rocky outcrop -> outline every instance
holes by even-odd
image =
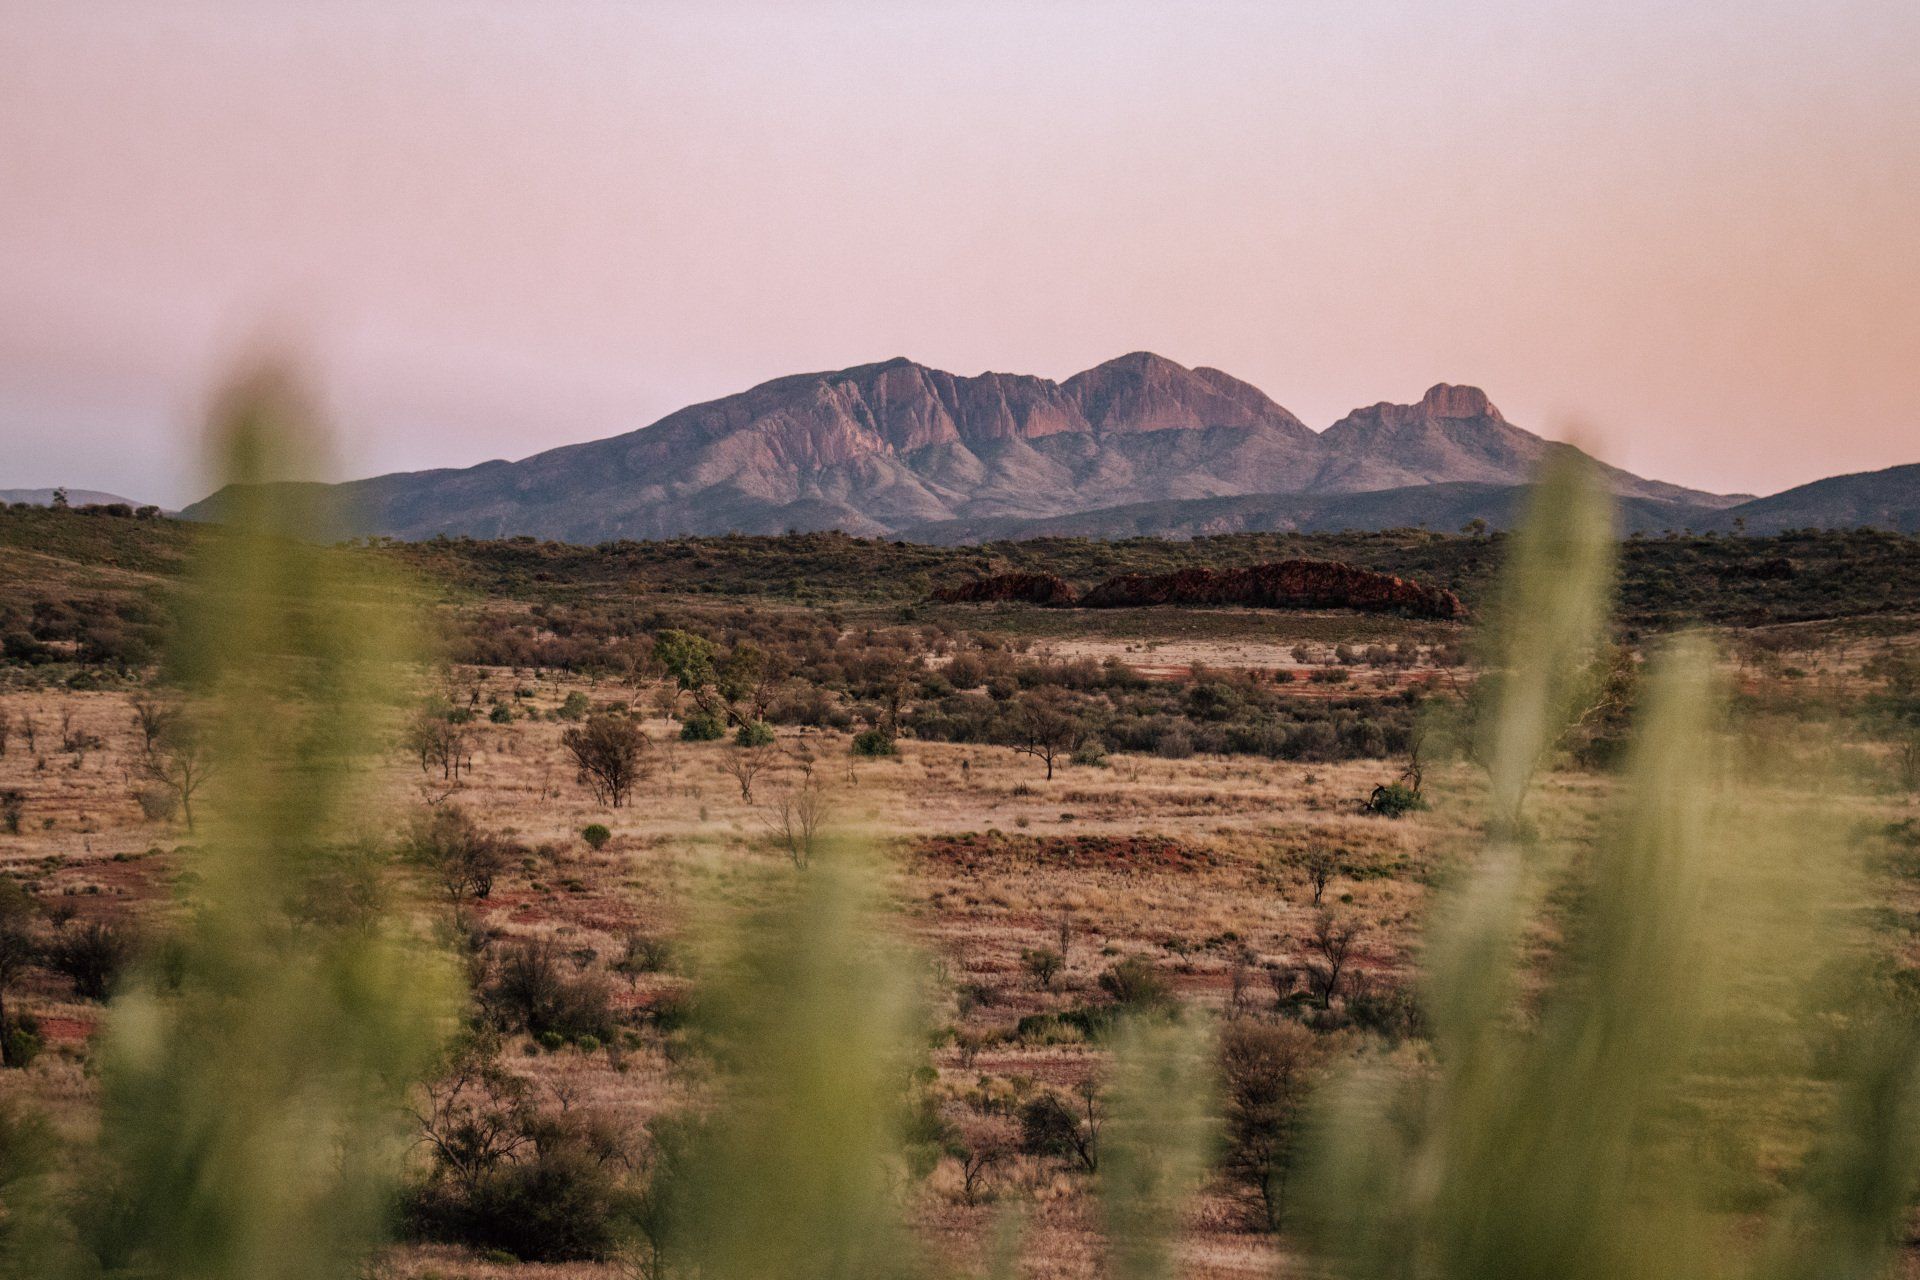
[[[1017,572],[990,576],[935,590],[932,598],[943,603],[973,603],[1014,602],[1053,606],[1066,606],[1076,603],[1077,593],[1067,581],[1053,574]]]
[[[1068,582],[1053,574],[1022,572],[993,575],[936,590],[932,598],[943,603],[1016,602],[1050,606],[1127,607],[1162,605],[1243,606],[1257,608],[1336,608],[1399,613],[1422,618],[1458,619],[1467,613],[1455,593],[1341,562],[1295,559],[1232,569],[1190,568],[1164,574],[1124,574],[1109,579],[1080,596]]]
[[[1161,605],[1220,605],[1262,608],[1336,608],[1399,613],[1423,618],[1454,619],[1466,616],[1464,607],[1455,593],[1341,562],[1297,559],[1231,569],[1192,568],[1165,574],[1128,574],[1112,578],[1087,592],[1079,602],[1084,607],[1123,607]]]

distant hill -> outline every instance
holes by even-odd
[[[1700,521],[1697,528],[1724,530],[1739,528],[1751,533],[1771,533],[1802,528],[1877,528],[1893,532],[1920,533],[1920,463],[1875,471],[1835,476],[1730,507]]]
[[[135,507],[146,505],[136,500],[101,491],[68,488],[66,492],[70,506],[123,504]],[[0,489],[0,503],[23,503],[39,506],[52,506],[56,490],[52,488],[38,489]]]
[[[681,410],[648,427],[604,440],[556,449],[519,461],[385,476],[335,486],[351,528],[413,540],[441,533],[488,537],[528,535],[587,543],[711,533],[833,529],[887,537],[953,522],[1040,520],[1134,504],[1206,501],[1282,493],[1317,497],[1398,492],[1371,505],[1385,524],[1414,523],[1396,510],[1416,489],[1440,484],[1508,488],[1528,481],[1553,444],[1506,421],[1482,390],[1442,383],[1411,404],[1375,404],[1316,433],[1262,391],[1215,368],[1188,368],[1151,353],[1136,351],[1059,382],[1017,373],[962,377],[902,359],[774,380],[736,395]],[[1714,511],[1740,501],[1606,469],[1610,484],[1624,498]],[[217,494],[183,512],[191,519],[220,519],[226,495]]]

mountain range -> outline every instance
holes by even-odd
[[[824,529],[941,542],[1055,533],[1180,536],[1253,529],[1371,528],[1416,525],[1449,530],[1474,519],[1510,524],[1523,488],[1554,444],[1507,421],[1482,390],[1438,384],[1414,404],[1375,403],[1317,433],[1257,388],[1215,368],[1190,368],[1138,351],[1059,381],[1022,374],[955,375],[904,359],[776,379],[738,394],[682,409],[642,429],[509,462],[387,475],[334,486],[352,532],[401,537],[529,535],[575,542]],[[1602,467],[1632,528],[1752,528],[1871,523],[1920,530],[1920,466],[1825,481],[1764,499],[1707,493]],[[188,518],[219,519],[224,491],[186,509]]]

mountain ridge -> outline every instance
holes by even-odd
[[[1189,368],[1150,352],[1136,350],[1060,380],[1015,373],[952,374],[902,357],[830,371],[784,375],[728,396],[689,405],[635,431],[470,467],[394,473],[332,486],[351,532],[416,539],[441,534],[487,537],[529,535],[576,542],[835,528],[868,537],[957,522],[1043,520],[1132,504],[1201,502],[1261,495],[1351,495],[1463,483],[1510,487],[1528,481],[1554,444],[1509,422],[1480,388],[1441,382],[1413,403],[1367,405],[1317,433],[1257,387],[1212,367]],[[1743,500],[1646,479],[1602,464],[1609,485],[1624,499],[1720,511]],[[225,500],[219,492],[185,510],[190,518],[219,519]]]
[[[1283,493],[1122,505],[1038,519],[975,518],[917,526],[901,532],[906,540],[937,545],[957,545],[1056,537],[1077,537],[1110,540],[1145,537],[1182,540],[1239,533],[1281,532],[1328,533],[1414,527],[1450,533],[1478,520],[1491,529],[1515,528],[1525,508],[1528,486],[1443,482],[1398,489],[1332,494]],[[1616,518],[1621,535],[1657,535],[1669,532],[1777,534],[1807,528],[1874,528],[1920,535],[1920,463],[1824,479],[1725,508],[1631,496],[1616,498]]]

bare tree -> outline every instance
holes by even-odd
[[[488,898],[495,878],[505,867],[507,850],[501,838],[481,827],[465,810],[453,804],[416,816],[410,827],[407,842],[407,854],[432,875],[457,913],[469,899]]]
[[[1423,788],[1425,769],[1425,755],[1427,743],[1427,730],[1424,721],[1416,723],[1408,738],[1405,754],[1405,761],[1400,780],[1416,796],[1420,796]]]
[[[804,869],[812,862],[823,829],[831,816],[831,800],[822,781],[808,767],[803,769],[800,781],[768,806],[767,823],[774,837],[796,867]]]
[[[608,713],[591,716],[582,725],[566,730],[561,742],[576,763],[578,780],[587,785],[600,803],[617,809],[624,804],[633,787],[649,770],[650,739],[628,716]]]
[[[739,785],[742,802],[752,803],[754,781],[776,762],[771,749],[763,747],[740,747],[724,754],[720,766],[722,771]]]
[[[969,1206],[978,1205],[985,1196],[1000,1168],[1013,1153],[1013,1144],[1010,1136],[1001,1128],[996,1126],[965,1142],[959,1153],[962,1181],[961,1191],[964,1202]]]
[[[1233,966],[1229,974],[1229,990],[1224,1011],[1225,1018],[1230,1022],[1245,1017],[1249,1012],[1254,971],[1249,965],[1250,955],[1244,950],[1235,955]]]
[[[1057,760],[1071,754],[1083,732],[1078,721],[1051,697],[1031,696],[1022,700],[1012,724],[1010,742],[1016,752],[1031,755],[1045,763],[1047,780],[1052,779]]]
[[[1321,1009],[1330,1009],[1360,938],[1360,927],[1353,922],[1336,920],[1330,913],[1322,912],[1305,944],[1313,954],[1306,968],[1308,984]]]
[[[1219,1039],[1226,1168],[1258,1192],[1270,1230],[1281,1222],[1287,1180],[1304,1130],[1311,1087],[1327,1054],[1318,1036],[1298,1023],[1238,1023],[1227,1026]]]
[[[499,1064],[497,1039],[486,1032],[469,1037],[454,1047],[446,1072],[420,1088],[413,1114],[419,1141],[433,1153],[436,1163],[468,1194],[474,1193],[482,1179],[532,1142],[533,1104],[529,1082]]]
[[[150,698],[136,697],[131,703],[134,714],[133,726],[141,733],[141,748],[143,752],[151,752],[162,733],[181,713],[177,705]]]
[[[1266,967],[1266,974],[1274,995],[1274,1012],[1279,1013],[1285,1010],[1294,997],[1298,981],[1298,971],[1290,965],[1275,963]]]
[[[437,765],[444,781],[458,778],[463,765],[471,772],[469,749],[470,735],[466,729],[430,709],[423,709],[414,716],[407,729],[405,739],[408,748],[417,758],[423,773]]]
[[[1063,966],[1062,956],[1056,951],[1044,947],[1024,950],[1021,955],[1022,966],[1035,980],[1037,985],[1044,990],[1049,989]]]
[[[192,719],[182,715],[171,718],[156,735],[151,745],[142,756],[142,772],[151,780],[170,790],[178,801],[189,831],[194,830],[193,798],[216,771],[216,758],[206,735]]]
[[[12,726],[11,712],[4,707],[0,707],[0,758],[5,757]]]
[[[1321,906],[1325,890],[1338,870],[1338,862],[1332,854],[1325,850],[1316,850],[1307,854],[1301,864],[1312,893],[1311,904],[1316,908]]]
[[[1091,1078],[1081,1080],[1076,1089],[1082,1104],[1083,1118],[1081,1126],[1074,1140],[1075,1149],[1083,1168],[1090,1174],[1098,1173],[1099,1164],[1099,1140],[1106,1113],[1098,1082]]]
[[[63,752],[76,756],[83,756],[86,752],[98,749],[104,745],[102,738],[74,724],[72,708],[62,707],[60,724],[61,746]]]

